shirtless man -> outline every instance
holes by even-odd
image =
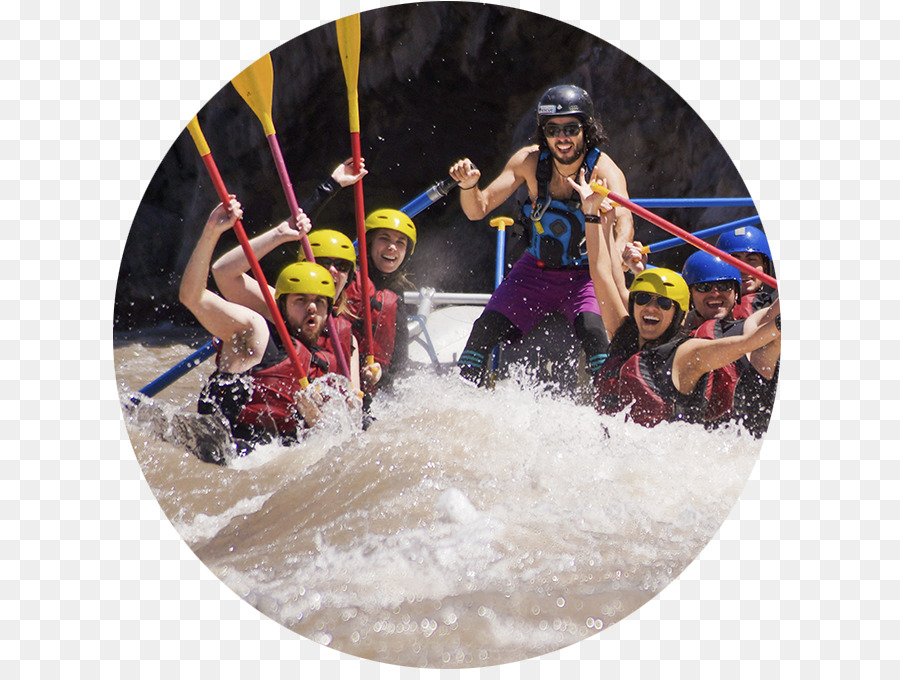
[[[567,180],[585,179],[600,182],[622,196],[628,196],[625,176],[611,158],[599,148],[607,139],[588,93],[575,85],[561,85],[544,92],[537,109],[537,143],[521,148],[511,157],[498,177],[484,189],[478,187],[481,173],[468,158],[456,162],[448,173],[459,182],[461,206],[469,220],[477,221],[487,216],[524,184],[528,188],[529,200],[523,207],[524,221],[530,231],[530,245],[492,296],[474,327],[458,363],[462,377],[478,384],[484,384],[486,363],[495,344],[515,340],[530,332],[546,314],[557,311],[564,313],[585,350],[589,370],[594,376],[605,359],[608,342],[592,282],[591,272],[596,266],[598,248],[605,248],[618,266],[614,267],[617,287],[627,295],[621,261],[624,245],[633,239],[632,213],[618,207],[614,225],[602,229],[597,217],[583,215],[580,197]]]

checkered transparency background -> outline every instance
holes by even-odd
[[[760,209],[778,267],[784,310],[785,343],[778,406],[758,464],[740,500],[712,543],[675,583],[628,619],[582,644],[525,663],[444,674],[485,678],[649,677],[898,677],[898,545],[897,360],[881,348],[898,340],[898,229],[900,18],[895,4],[829,2],[802,10],[780,2],[630,2],[522,2],[514,6],[566,20],[616,45],[659,74],[692,104],[730,152]],[[2,9],[2,112],[0,116],[2,235],[2,436],[7,442],[0,478],[0,580],[5,603],[0,612],[0,677],[230,677],[419,678],[437,674],[358,660],[294,635],[237,598],[194,557],[161,512],[139,471],[120,416],[112,358],[113,299],[124,240],[142,194],[165,152],[189,119],[228,79],[265,52],[303,32],[344,15],[381,6],[376,2],[301,2],[149,3],[19,1]]]

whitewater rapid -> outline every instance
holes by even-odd
[[[142,470],[167,516],[200,559],[229,587],[264,614],[312,640],[360,657],[419,667],[467,667],[510,662],[553,651],[598,633],[635,610],[670,583],[711,539],[737,499],[759,455],[761,442],[732,427],[709,432],[699,426],[674,423],[646,429],[617,417],[600,416],[589,405],[554,394],[520,374],[486,391],[425,368],[399,384],[394,397],[378,396],[373,405],[374,424],[367,430],[337,413],[295,447],[266,446],[226,468],[204,463],[176,444],[160,441],[157,430],[126,415],[126,425]],[[122,399],[191,350],[185,346],[150,347],[131,342],[115,349]],[[205,365],[153,400],[162,419],[194,410],[194,399],[211,367]]]

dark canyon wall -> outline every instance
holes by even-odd
[[[359,89],[362,150],[370,174],[364,179],[366,212],[383,207],[399,208],[445,174],[453,161],[468,156],[482,169],[484,187],[534,130],[534,109],[541,94],[552,85],[571,81],[591,92],[611,140],[606,150],[625,172],[632,197],[743,196],[748,192],[730,159],[706,125],[676,93],[640,63],[596,37],[564,23],[512,8],[470,3],[438,2],[395,6],[363,13]],[[163,323],[192,324],[193,318],[177,301],[177,284],[204,222],[217,200],[192,141],[185,130],[173,144],[150,183],[133,222],[124,251],[116,297],[114,325],[118,331]],[[300,36],[272,51],[275,73],[273,119],[297,197],[301,201],[350,153],[347,94],[333,23]],[[197,114],[227,188],[245,205],[244,226],[251,237],[290,215],[260,123],[229,83]],[[494,235],[486,223],[469,222],[461,212],[455,192],[415,217],[420,239],[410,269],[413,282],[443,290],[486,293],[493,285]],[[691,231],[752,214],[748,209],[658,211],[660,215]],[[314,226],[336,228],[355,238],[353,190],[344,190],[328,206]],[[636,218],[637,237],[647,243],[669,237],[658,229]],[[295,251],[270,254],[263,262],[268,280]],[[692,249],[679,248],[652,262],[678,267]],[[514,215],[515,197],[494,214]],[[219,243],[222,251],[238,243],[230,233]]]

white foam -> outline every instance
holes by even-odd
[[[478,516],[478,512],[474,506],[465,494],[457,488],[450,488],[442,493],[435,504],[435,509],[448,521],[464,524],[474,521]]]
[[[202,513],[198,513],[188,519],[185,519],[186,512],[179,513],[179,516],[173,519],[173,524],[181,536],[192,546],[212,538],[236,517],[255,513],[261,509],[274,492],[240,500],[237,503],[223,512],[213,516]]]

